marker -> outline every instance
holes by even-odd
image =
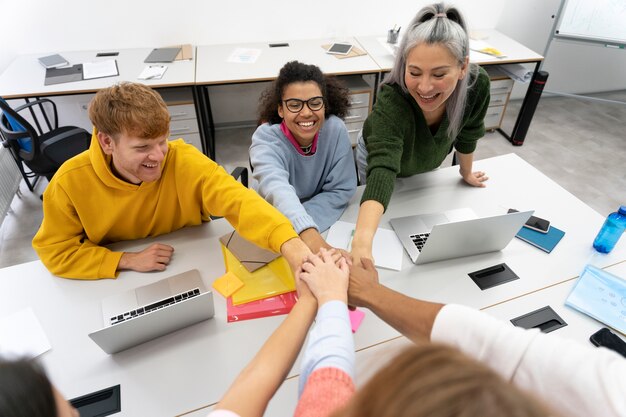
[[[626,46],[624,45],[605,44],[606,47],[616,49],[626,49]]]
[[[347,244],[346,249],[347,251],[351,251],[351,244],[355,233],[355,229],[354,228],[351,232],[351,234]]]

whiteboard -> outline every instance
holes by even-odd
[[[626,0],[564,0],[565,3],[561,11],[558,26],[554,35],[560,37],[573,38],[595,42],[617,44],[622,45],[626,44]]]

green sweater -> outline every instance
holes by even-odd
[[[478,78],[468,92],[463,119],[456,140],[447,137],[448,119],[446,113],[436,133],[432,134],[418,105],[411,95],[404,93],[399,85],[383,85],[380,90],[373,110],[364,123],[363,136],[368,152],[367,163],[367,183],[361,201],[374,200],[380,202],[386,210],[393,191],[396,177],[406,177],[429,171],[439,167],[454,145],[457,151],[464,154],[472,153],[476,147],[476,142],[485,134],[484,119],[490,100],[490,86],[489,77],[481,67],[478,73]]]

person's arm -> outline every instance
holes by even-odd
[[[375,200],[367,200],[362,203],[360,207],[355,230],[351,245],[351,250],[352,260],[355,265],[360,265],[360,260],[365,258],[373,260],[372,250],[373,240],[381,218],[384,212],[384,208],[382,204]]]
[[[458,152],[456,153],[459,163],[459,172],[462,177],[467,184],[477,187],[485,187],[484,181],[488,180],[486,173],[482,171],[472,171],[473,159],[473,153],[465,154]]]
[[[284,243],[280,248],[280,252],[285,258],[288,262],[296,278],[302,264],[306,257],[312,253],[309,247],[305,243],[302,239],[298,238],[292,238]]]
[[[91,241],[87,237],[83,226],[69,197],[63,188],[53,180],[44,193],[43,206],[43,221],[31,244],[42,262],[51,273],[60,277],[76,279],[90,279],[113,278],[117,276],[118,263],[123,254],[122,252],[114,252]]]
[[[314,220],[320,232],[324,232],[340,218],[356,190],[357,182],[353,152],[345,125],[339,118],[333,116],[329,118],[324,126],[324,136],[320,135],[320,141],[328,141],[327,147],[333,145],[323,166],[331,166],[323,179],[321,190],[302,204]]]
[[[331,247],[325,240],[321,235],[316,228],[309,228],[299,233],[299,236],[310,249],[314,253],[318,253],[321,248],[330,249]]]
[[[354,262],[350,271],[349,300],[350,305],[366,307],[372,311],[379,317],[412,341],[418,341],[430,338],[431,332],[436,316],[444,305],[415,299],[395,291],[379,283],[378,274],[371,260],[362,258],[360,264]]]
[[[263,248],[269,249],[277,253],[282,252],[281,248],[284,243],[298,236],[288,219],[274,207],[262,198],[253,190],[247,188],[237,181],[221,167],[211,161],[209,167],[203,171],[202,188],[203,210],[210,215],[223,216],[238,232],[242,237]]]
[[[536,329],[526,330],[498,320],[482,312],[464,306],[447,305],[437,315],[430,339],[454,346],[468,355],[484,363],[506,379],[541,398],[557,412],[563,415],[576,417],[591,416],[615,417],[626,415],[626,360],[615,352],[578,343],[572,340],[564,339],[553,333],[545,334]]]
[[[252,174],[257,183],[257,193],[288,218],[297,233],[301,233],[305,229],[318,227],[314,219],[307,211],[297,194],[296,190],[290,181],[290,174],[287,168],[288,162],[288,157],[282,143],[283,139],[274,135],[274,133],[268,125],[261,125],[253,135],[250,150],[250,163],[254,169]],[[288,147],[292,145],[287,143]]]
[[[230,410],[242,417],[259,417],[263,415],[270,400],[289,372],[303,344],[315,314],[317,304],[314,297],[309,293],[308,295],[302,294],[298,301],[287,317],[265,343],[257,354],[238,376],[214,409]]]
[[[311,332],[302,363],[299,391],[301,395],[295,413],[296,417],[326,417],[346,403],[355,391],[353,379],[355,355],[353,338],[346,304],[349,269],[345,259],[341,258],[337,261],[338,252],[334,250],[320,250],[320,256],[311,255],[303,265],[299,278],[306,283],[318,301],[319,308],[316,318],[316,323]]]

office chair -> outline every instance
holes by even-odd
[[[84,129],[73,126],[58,127],[58,116],[55,103],[48,99],[39,99],[25,104],[14,109],[9,106],[7,102],[0,98],[0,138],[2,145],[10,151],[30,191],[33,191],[38,179],[43,176],[50,180],[54,174],[65,161],[87,149],[90,143],[91,135]],[[37,128],[36,130],[19,112],[28,109]],[[44,104],[52,106],[53,120],[51,122],[44,108]],[[33,106],[38,106],[45,125],[40,122]]]

